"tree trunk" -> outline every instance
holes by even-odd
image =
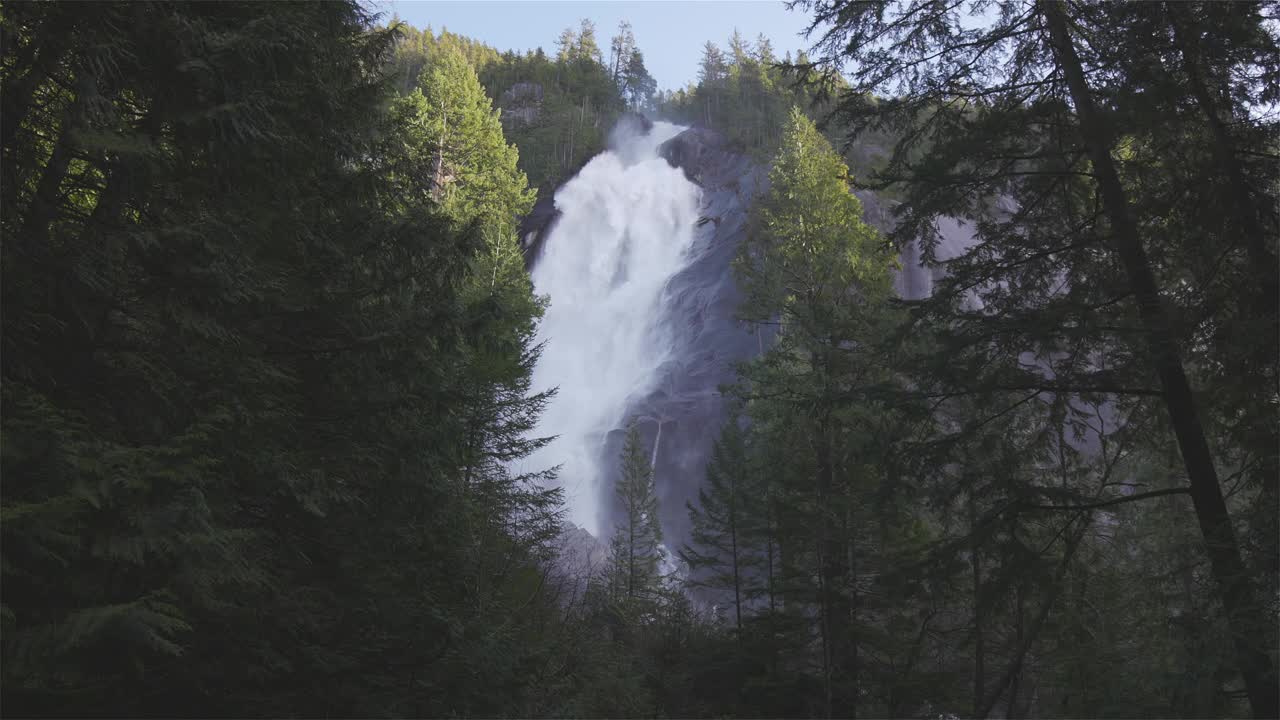
[[[1267,238],[1276,236],[1275,223],[1263,223],[1268,209],[1258,202],[1241,169],[1224,115],[1230,118],[1235,108],[1220,106],[1209,89],[1199,33],[1195,30],[1195,18],[1190,16],[1187,4],[1166,2],[1166,9],[1193,97],[1206,120],[1213,138],[1213,154],[1229,190],[1225,199],[1233,208],[1233,219],[1239,223],[1255,285],[1248,290],[1253,317],[1272,319],[1261,330],[1265,337],[1254,338],[1249,347],[1252,369],[1256,372],[1274,364],[1280,352],[1274,319],[1280,314],[1280,284],[1277,279],[1277,257],[1267,246]],[[1280,461],[1275,453],[1265,453],[1262,458],[1261,477],[1264,484],[1263,498],[1270,501],[1267,506],[1274,509],[1276,496],[1280,494]],[[1277,540],[1273,531],[1260,545],[1274,551]],[[1277,380],[1274,376],[1266,382],[1268,391],[1275,392]],[[1273,554],[1270,565],[1273,573],[1280,560],[1280,555]],[[1231,238],[1232,228],[1224,227],[1224,240]]]
[[[974,650],[972,707],[974,716],[978,717],[981,710],[985,693],[985,640],[981,602],[982,567],[981,566],[978,541],[974,540],[970,546],[974,611]],[[969,507],[970,533],[974,532],[977,519],[975,501],[971,493],[968,501]]]
[[[736,496],[737,484],[740,478],[735,477],[731,479],[732,484],[730,488],[730,513],[729,517],[733,579],[734,588],[735,618],[737,637],[740,644],[742,639],[742,624],[739,561],[739,556],[737,538],[737,509]]]
[[[819,581],[825,709],[825,718],[833,717],[833,700],[832,681],[834,653],[833,603],[832,596],[836,572],[834,566],[838,560],[838,549],[832,536],[828,514],[833,472],[826,414],[819,421],[817,450],[819,535]]]
[[[87,98],[93,86],[92,78],[83,75],[76,83],[75,94],[63,116],[61,127],[52,152],[39,181],[22,226],[20,238],[30,247],[42,250],[46,248],[49,225],[56,214],[59,192],[71,161],[73,137],[83,121]]]
[[[850,501],[846,499],[844,527],[846,540],[847,564],[846,570],[847,574],[846,584],[849,606],[848,614],[849,640],[849,664],[847,671],[854,689],[849,708],[851,718],[857,718],[858,689],[859,685],[857,630],[857,605],[858,599],[856,583],[856,539]]]
[[[70,29],[65,17],[73,11],[57,12],[63,8],[53,6],[55,15],[43,23],[40,29],[22,50],[12,68],[28,67],[27,72],[16,80],[9,79],[0,90],[0,147],[11,151],[14,138],[30,110],[34,93],[49,75],[50,70],[60,62],[67,48],[66,39]]]
[[[766,511],[766,544],[767,566],[767,589],[770,613],[776,613],[774,567],[775,567],[774,556],[776,525],[776,512],[771,494],[765,499],[768,504]]]
[[[975,710],[975,718],[988,718],[1004,691],[1021,671],[1025,656],[1038,637],[1040,632],[1064,586],[1064,582],[1072,560],[1093,520],[1087,517],[1079,530],[1069,537],[1062,560],[1058,568],[1051,588],[1041,607],[1016,648],[1014,657],[996,685]],[[1075,523],[1075,517],[1069,523]]]
[[[1193,26],[1194,18],[1187,18],[1187,6],[1181,3],[1167,3],[1168,14],[1192,93],[1210,128],[1213,139],[1213,154],[1230,189],[1227,200],[1235,206],[1236,219],[1243,224],[1246,248],[1259,278],[1264,284],[1262,297],[1274,307],[1277,298],[1276,267],[1278,258],[1265,247],[1266,233],[1261,225],[1257,207],[1253,201],[1254,197],[1238,165],[1228,129],[1222,118],[1222,110],[1209,91],[1205,77],[1199,40]]]
[[[433,176],[432,196],[438,203],[443,195],[444,183],[444,168],[443,164],[448,126],[447,110],[442,100],[441,102],[442,124]]]
[[[1191,389],[1179,357],[1156,283],[1110,152],[1113,144],[1110,132],[1096,110],[1082,66],[1071,39],[1063,6],[1054,0],[1039,1],[1051,35],[1054,54],[1063,69],[1097,179],[1104,207],[1112,228],[1112,246],[1124,266],[1146,331],[1147,343],[1164,391],[1165,402],[1189,478],[1192,499],[1234,640],[1236,657],[1255,718],[1280,717],[1280,689],[1267,648],[1261,646],[1269,620],[1255,594],[1241,557]]]
[[[1016,606],[1015,621],[1015,647],[1022,647],[1024,642],[1024,607],[1022,586],[1020,582],[1015,591],[1015,602]],[[1018,698],[1022,676],[1022,665],[1020,664],[1012,679],[1007,707],[1006,717],[1012,720],[1016,719],[1018,715]]]

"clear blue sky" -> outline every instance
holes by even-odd
[[[646,65],[662,89],[675,89],[695,80],[703,44],[710,39],[723,49],[735,27],[752,43],[760,32],[769,38],[778,56],[809,46],[799,35],[808,24],[808,15],[798,10],[789,12],[781,0],[468,0],[368,0],[367,5],[390,16],[393,12],[415,27],[431,26],[437,31],[442,28],[483,41],[497,49],[522,51],[540,47],[554,55],[556,38],[565,27],[576,27],[580,19],[589,18],[595,22],[598,42],[607,56],[609,41],[621,20],[630,20],[639,49],[644,53]]]

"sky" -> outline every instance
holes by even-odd
[[[800,35],[809,22],[806,14],[801,10],[789,11],[780,0],[373,0],[367,4],[390,17],[393,13],[416,28],[431,26],[475,38],[500,50],[526,51],[540,46],[549,54],[555,54],[555,41],[564,27],[576,27],[583,17],[595,21],[597,41],[607,56],[609,41],[621,20],[629,20],[647,67],[662,89],[677,89],[695,81],[704,43],[710,39],[723,49],[735,28],[752,43],[760,32],[768,36],[778,57],[809,46]]]

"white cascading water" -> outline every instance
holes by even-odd
[[[601,478],[607,474],[601,464],[617,460],[600,457],[608,431],[622,426],[629,398],[651,391],[658,369],[671,355],[672,342],[662,323],[662,296],[670,278],[686,266],[699,206],[699,188],[657,154],[658,147],[685,128],[667,123],[655,123],[648,134],[611,137],[611,149],[595,157],[554,196],[561,215],[546,240],[531,276],[537,292],[550,300],[537,337],[546,343],[532,380],[535,392],[558,386],[558,394],[543,414],[536,435],[558,438],[524,461],[530,467],[561,466],[560,476],[570,521],[601,538]]]

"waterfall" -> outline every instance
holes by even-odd
[[[651,456],[651,461],[650,465],[651,471],[656,471],[659,450],[661,442],[662,424],[660,421],[657,426],[657,434]]]
[[[570,521],[598,537],[607,531],[601,509],[612,490],[601,485],[617,458],[603,456],[607,433],[624,426],[629,400],[652,391],[661,365],[671,357],[673,340],[661,309],[668,281],[687,265],[699,209],[700,189],[658,155],[658,146],[685,129],[668,123],[655,123],[648,133],[635,132],[635,126],[622,125],[610,140],[610,149],[595,157],[554,195],[561,215],[546,240],[531,276],[536,290],[550,299],[537,339],[546,344],[532,379],[536,392],[558,386],[558,393],[542,416],[536,435],[557,438],[524,461],[531,467],[559,466]]]

